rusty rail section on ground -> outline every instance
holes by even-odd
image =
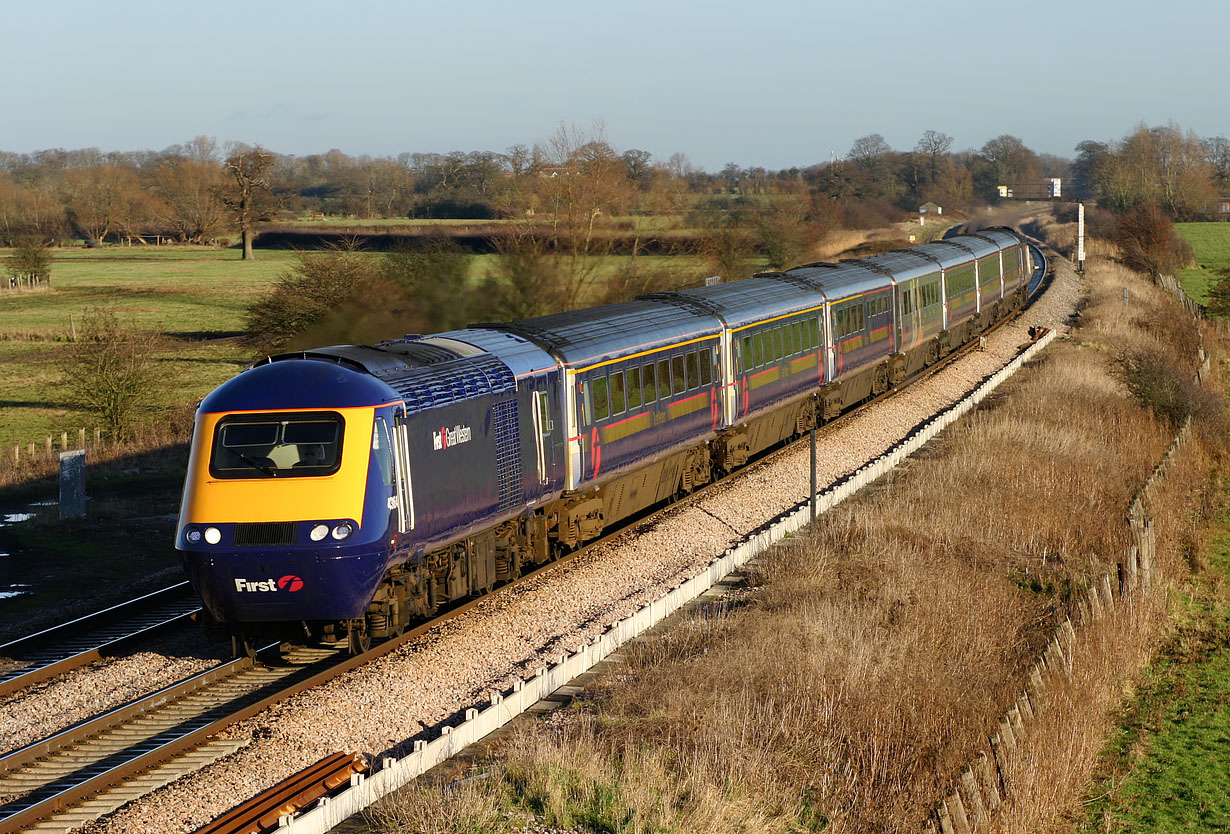
[[[282,817],[299,811],[344,785],[350,784],[352,775],[368,771],[369,765],[362,753],[347,754],[339,752],[325,758],[246,801],[197,830],[194,834],[260,834],[277,828]]]

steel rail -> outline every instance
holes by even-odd
[[[0,657],[13,661],[13,665],[0,668],[0,697],[4,696],[92,662],[116,651],[137,638],[150,635],[184,622],[201,610],[201,603],[187,582],[177,584],[0,645]]]

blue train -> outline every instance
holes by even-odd
[[[817,263],[713,286],[645,296],[631,302],[364,346],[336,346],[274,356],[247,369],[211,393],[198,408],[176,541],[186,572],[212,617],[239,634],[282,624],[316,640],[348,640],[356,652],[459,598],[477,594],[601,535],[610,524],[685,493],[743,465],[750,457],[898,384],[1022,306],[1035,255],[1014,231],[998,228],[843,263]]]

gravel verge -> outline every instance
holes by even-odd
[[[809,451],[805,445],[767,465],[754,466],[735,482],[664,514],[658,520],[630,528],[615,540],[509,592],[494,595],[465,614],[430,631],[425,637],[311,692],[302,693],[227,731],[227,736],[253,739],[245,749],[84,827],[89,832],[189,832],[248,797],[337,750],[403,753],[432,726],[453,718],[598,633],[705,564],[750,531],[801,500],[807,491]],[[1052,287],[1015,323],[1004,326],[989,339],[986,350],[974,352],[933,377],[825,432],[819,454],[819,484],[825,485],[850,472],[903,438],[922,420],[951,403],[1012,358],[1033,324],[1062,330],[1083,292],[1080,279],[1061,261]]]

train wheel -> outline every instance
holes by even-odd
[[[372,642],[371,635],[367,629],[365,621],[358,621],[358,623],[352,622],[349,627],[348,632],[348,640],[349,650],[351,655],[357,655],[362,654],[370,650]]]

